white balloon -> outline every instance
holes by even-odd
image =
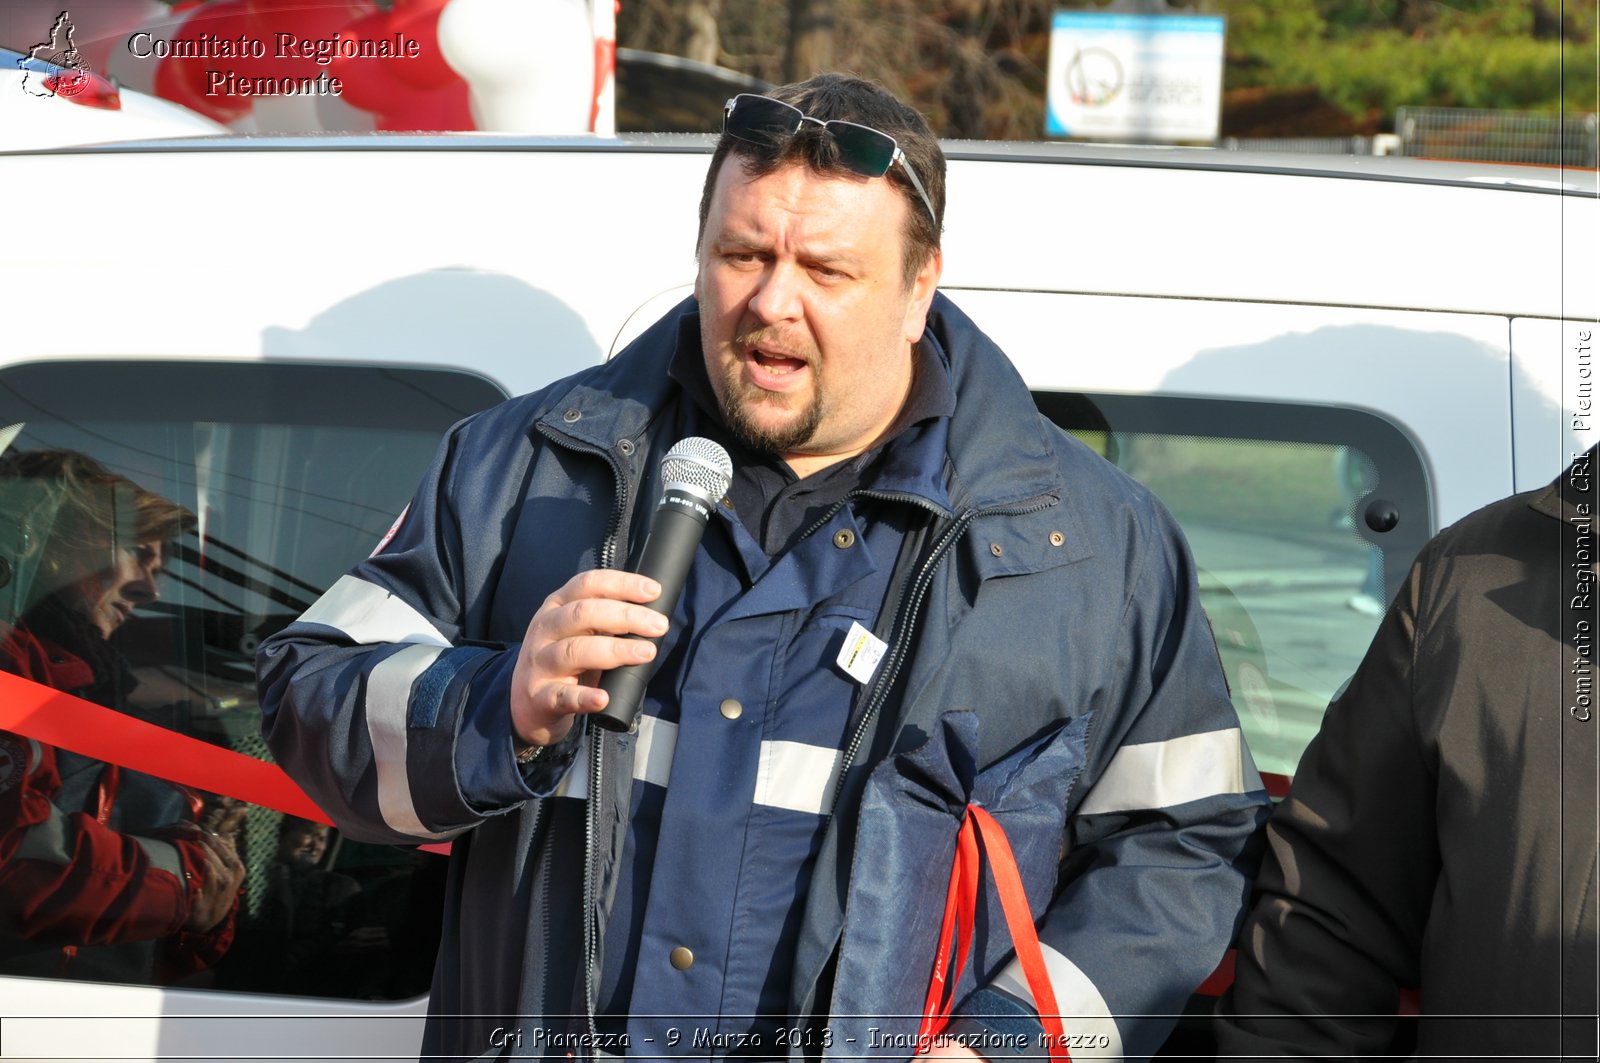
[[[478,130],[531,133],[588,133],[594,99],[594,40],[587,6],[580,0],[450,0],[441,11],[437,37],[445,61],[468,82],[471,111]]]

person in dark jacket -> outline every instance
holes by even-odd
[[[335,950],[350,929],[351,915],[362,890],[357,880],[322,865],[329,843],[330,830],[325,824],[287,815],[281,823],[274,858],[267,866],[260,904],[255,914],[243,919],[222,969],[222,983],[228,988],[311,994],[342,989],[331,979]]]
[[[1343,1057],[1389,1053],[1404,989],[1417,992],[1416,1050],[1422,1058],[1595,1058],[1596,1050],[1596,631],[1600,624],[1600,588],[1595,583],[1596,451],[1592,448],[1547,488],[1506,498],[1459,521],[1424,547],[1363,660],[1304,755],[1290,793],[1268,824],[1270,850],[1240,945],[1235,983],[1219,1005],[1219,1055],[1254,1059],[1286,1056]]]
[[[992,894],[985,897],[970,962],[954,991],[956,1043],[918,1037],[959,825],[969,803],[983,804],[1010,836],[1074,1056],[1149,1056],[1226,948],[1246,898],[1252,842],[1267,803],[1226,692],[1186,546],[1169,514],[1145,491],[1044,419],[1006,356],[937,290],[945,160],[921,116],[869,82],[828,74],[774,94],[731,99],[705,184],[696,292],[611,361],[457,425],[390,540],[259,651],[265,734],[278,759],[353,838],[395,842],[453,838],[443,939],[422,1052],[427,1057],[647,1055],[906,1057],[1041,1052],[1041,1023]],[[625,569],[646,537],[667,449],[690,435],[711,438],[732,454],[734,481],[710,520],[670,621],[643,607],[660,589]],[[619,735],[586,723],[607,700],[598,672],[656,660],[636,729]]]

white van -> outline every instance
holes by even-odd
[[[74,449],[194,511],[200,524],[171,560],[161,599],[138,608],[117,635],[138,680],[127,707],[160,726],[137,741],[109,740],[91,715],[79,731],[38,739],[246,802],[239,949],[208,968],[156,984],[93,980],[72,968],[69,942],[55,970],[10,967],[0,940],[0,1059],[415,1058],[436,937],[442,858],[328,837],[316,861],[325,901],[295,926],[282,912],[278,841],[291,817],[317,813],[264,759],[251,663],[255,646],[376,544],[405,504],[441,433],[458,417],[607,357],[692,288],[697,205],[711,141],[695,137],[556,140],[463,136],[220,138],[0,154],[11,250],[0,267],[0,437],[10,450]],[[951,143],[944,290],[1007,350],[1047,412],[1153,488],[1183,523],[1203,572],[1202,591],[1255,759],[1281,789],[1329,699],[1353,670],[1410,559],[1432,533],[1492,499],[1547,482],[1594,437],[1591,344],[1600,307],[1600,210],[1594,172],[1183,150]],[[36,735],[49,694],[14,678],[0,695],[0,728]]]

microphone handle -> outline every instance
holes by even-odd
[[[710,513],[710,506],[692,493],[669,488],[662,498],[635,571],[657,581],[662,587],[662,595],[645,606],[670,618],[680,596]],[[609,670],[601,678],[599,686],[611,696],[606,708],[592,715],[593,723],[607,730],[621,732],[632,730],[647,686],[659,662],[658,658],[648,662]],[[659,648],[661,639],[649,639]]]

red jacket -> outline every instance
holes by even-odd
[[[225,952],[233,937],[233,913],[208,934],[183,931],[200,888],[204,846],[180,835],[194,823],[192,795],[169,783],[0,730],[0,969],[10,973],[49,974],[144,982],[169,980],[210,966]],[[79,692],[96,685],[96,672],[86,660],[19,627],[0,641],[0,668],[66,692]]]

